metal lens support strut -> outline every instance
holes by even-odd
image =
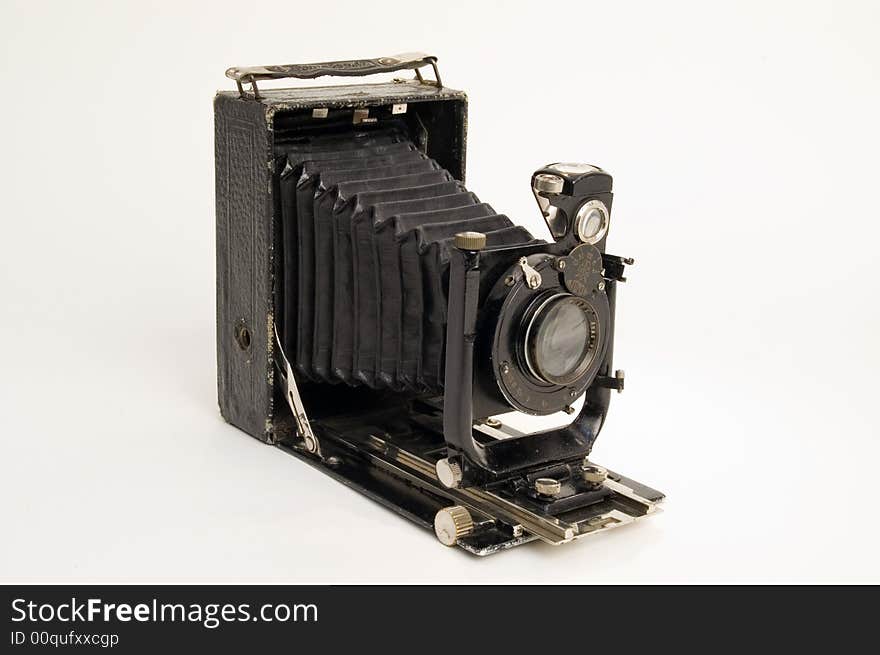
[[[320,455],[320,446],[312,428],[296,382],[292,367],[284,352],[276,326],[273,322],[273,330],[275,341],[274,353],[276,365],[282,376],[284,394],[293,415],[298,434],[302,440],[304,446],[307,451],[314,454]]]
[[[582,410],[572,423],[560,428],[493,441],[483,445],[473,439],[473,405],[474,347],[479,304],[481,250],[485,244],[485,237],[480,241],[473,232],[457,235],[451,252],[446,354],[446,378],[443,412],[444,437],[447,444],[447,458],[438,463],[437,472],[445,486],[462,487],[478,484],[490,477],[566,459],[588,455],[605,419],[610,401],[609,389],[596,385],[588,389]],[[614,286],[612,281],[607,287],[612,322],[608,329],[613,330]],[[603,376],[611,365],[612,348],[608,347],[599,373]]]

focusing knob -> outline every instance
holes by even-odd
[[[463,250],[476,251],[482,250],[486,244],[486,237],[485,233],[470,231],[457,233],[454,238],[454,246],[459,249]]]
[[[466,508],[461,506],[452,506],[439,510],[435,516],[434,523],[435,533],[439,541],[445,545],[452,546],[456,544],[459,539],[472,533],[474,529],[474,524],[472,516]]]
[[[461,467],[458,463],[447,458],[444,458],[437,461],[435,465],[435,471],[439,481],[447,488],[456,488],[460,486],[463,476]]]

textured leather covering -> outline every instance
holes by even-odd
[[[268,335],[272,319],[272,271],[270,262],[272,243],[271,200],[269,194],[270,171],[266,163],[271,155],[270,134],[266,127],[265,107],[253,102],[244,102],[220,95],[215,103],[217,306],[218,395],[222,415],[229,422],[263,440],[269,440],[273,393],[272,342]]]

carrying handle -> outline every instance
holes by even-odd
[[[231,67],[226,72],[226,77],[235,80],[242,98],[247,97],[243,84],[251,84],[254,99],[259,99],[259,91],[256,84],[257,80],[293,78],[312,79],[323,76],[364,76],[407,69],[414,70],[418,81],[443,88],[435,56],[414,52],[371,59],[349,60],[316,63],[244,67]],[[435,81],[424,80],[419,69],[430,65],[434,70]]]

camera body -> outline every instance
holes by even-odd
[[[623,390],[623,374],[612,367],[616,288],[632,260],[607,254],[605,248],[611,221],[612,176],[594,165],[556,163],[534,172],[530,184],[552,239],[537,239],[464,188],[467,114],[466,95],[442,85],[435,58],[417,53],[365,60],[229,69],[238,92],[219,92],[215,100],[216,133],[218,390],[223,418],[255,437],[278,446],[425,527],[432,527],[440,541],[482,556],[536,539],[556,545],[655,513],[663,494],[592,463],[588,457],[608,411],[611,390]],[[352,76],[413,69],[416,79],[343,86],[261,90],[258,81],[289,77]],[[575,416],[564,428],[521,434],[496,417],[512,410],[540,416],[562,411]],[[422,77],[424,67],[433,67],[434,80]]]

